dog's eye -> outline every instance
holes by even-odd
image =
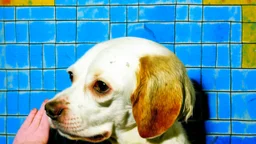
[[[101,81],[96,81],[96,82],[93,87],[94,90],[101,94],[103,94],[109,91],[109,88],[105,82]]]
[[[69,77],[72,83],[73,81],[73,74],[70,70],[68,73],[69,73]]]

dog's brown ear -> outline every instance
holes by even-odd
[[[146,138],[153,138],[160,135],[170,128],[177,119],[180,114],[183,102],[183,95],[186,91],[183,85],[184,79],[184,75],[187,76],[186,71],[184,66],[177,58],[173,53],[169,56],[145,56],[140,59],[140,67],[137,73],[137,87],[132,96],[131,95],[131,100],[133,107],[133,114],[138,127],[138,130],[141,137]]]

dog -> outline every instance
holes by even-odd
[[[163,46],[155,42],[146,39],[134,37],[122,37],[102,42],[97,44],[90,49],[79,59],[67,69],[72,85],[55,96],[46,103],[45,108],[46,112],[49,117],[51,127],[57,129],[60,135],[72,140],[79,140],[96,143],[106,141],[113,143],[128,144],[188,144],[190,143],[180,121],[186,121],[192,116],[195,99],[195,91],[186,71],[185,67],[175,54]]]

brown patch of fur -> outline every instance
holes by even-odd
[[[169,55],[171,56],[145,56],[140,59],[140,68],[137,74],[137,87],[131,98],[131,100],[133,107],[133,114],[135,119],[138,126],[138,130],[141,137],[146,138],[150,138],[155,137],[160,135],[170,128],[176,120],[180,113],[182,105],[183,99],[183,77],[185,70],[185,68],[182,63],[178,60],[174,54]]]

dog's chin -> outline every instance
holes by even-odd
[[[71,134],[67,132],[64,132],[58,129],[59,134],[71,140],[78,140],[91,142],[96,143],[101,142],[105,140],[109,139],[110,135],[111,137],[111,132],[106,131],[102,133],[97,134],[92,136],[87,137],[83,137]]]

